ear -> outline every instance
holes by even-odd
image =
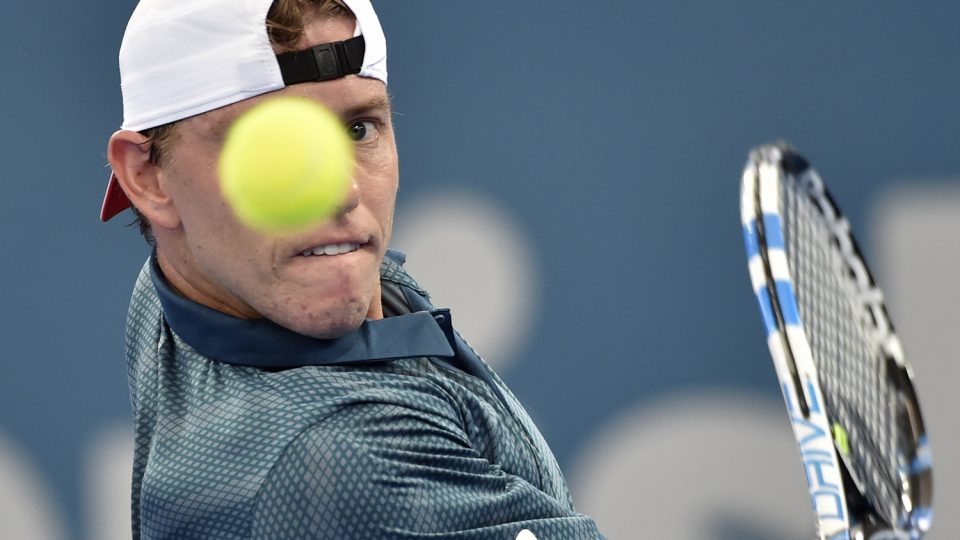
[[[122,130],[114,133],[109,140],[107,154],[110,165],[120,185],[130,201],[149,221],[151,225],[172,229],[180,226],[180,218],[162,182],[163,168],[149,161],[151,142],[143,135],[133,131]]]

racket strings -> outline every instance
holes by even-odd
[[[900,513],[900,483],[893,473],[897,460],[894,410],[895,392],[887,382],[885,358],[878,353],[874,326],[866,320],[871,316],[860,299],[861,288],[856,285],[862,279],[844,257],[844,238],[830,227],[838,218],[829,203],[808,194],[811,180],[809,172],[802,180],[790,175],[785,176],[781,201],[788,258],[801,316],[805,324],[814,360],[817,366],[828,416],[835,419],[845,432],[848,442],[840,453],[854,481],[881,517],[894,524]]]

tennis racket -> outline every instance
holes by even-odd
[[[932,459],[911,375],[879,290],[850,232],[849,222],[842,216],[816,171],[798,154],[782,143],[755,148],[750,154],[741,184],[741,211],[751,280],[767,331],[767,340],[807,476],[818,540],[917,540],[929,530],[932,520]]]

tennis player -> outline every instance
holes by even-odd
[[[397,155],[387,88],[386,41],[370,0],[141,0],[128,25],[119,54],[125,121],[107,145],[112,174],[100,216],[104,221],[131,206],[154,250],[136,282],[129,310],[126,347],[136,446],[132,488],[133,538],[515,539],[598,539],[595,523],[575,510],[557,462],[536,427],[511,392],[455,331],[450,311],[433,307],[425,290],[403,270],[404,255],[388,250],[398,181]],[[334,220],[303,234],[267,238],[240,225],[219,192],[217,162],[225,134],[232,121],[256,104],[279,94],[303,96],[326,105],[342,118],[356,144],[356,171],[349,197]]]

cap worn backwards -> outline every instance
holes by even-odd
[[[274,0],[195,0],[188,2],[172,2],[168,0],[141,0],[130,19],[122,43],[119,56],[124,117],[122,130],[140,131],[200,114],[287,86],[286,82],[323,81],[353,73],[387,83],[386,41],[379,21],[370,0],[343,0],[357,20],[354,40],[314,47],[305,54],[276,56],[268,34],[265,20]],[[131,205],[115,178],[111,176],[101,211],[101,220],[106,221]]]

